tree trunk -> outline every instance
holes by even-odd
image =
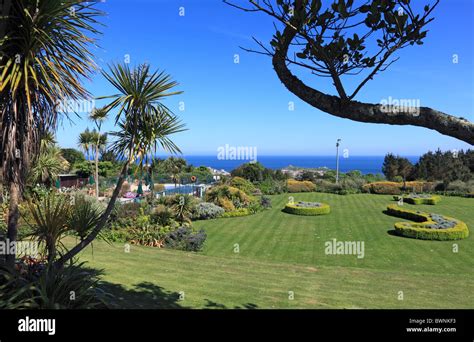
[[[20,196],[20,186],[14,182],[10,182],[10,198],[9,202],[8,223],[7,239],[9,243],[16,243],[17,239],[17,228],[19,216],[19,207],[18,207]],[[11,266],[13,267],[15,262],[16,256],[15,254],[7,254],[6,259],[7,265]]]
[[[48,253],[48,264],[50,264],[55,261],[54,260],[56,256],[56,247],[54,239],[53,241],[48,241],[47,247]]]
[[[86,237],[78,244],[62,256],[55,262],[55,266],[59,268],[63,267],[66,262],[74,257],[79,253],[86,247],[96,238],[100,231],[104,228],[113,209],[116,201],[119,195],[127,174],[130,161],[128,159],[124,164],[112,196],[104,213],[101,218],[99,222],[90,234]]]
[[[98,145],[96,145],[95,156],[95,180],[96,194],[96,198],[100,197],[99,196],[99,183],[98,158],[99,148],[98,150]]]

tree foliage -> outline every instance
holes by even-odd
[[[363,87],[397,60],[397,53],[408,46],[422,45],[427,35],[429,23],[434,20],[433,13],[440,0],[434,0],[424,5],[413,5],[411,0],[336,0],[332,1],[312,0],[248,0],[249,5],[245,7],[240,2],[229,0],[223,1],[246,12],[263,13],[272,18],[275,24],[275,32],[269,45],[254,38],[261,50],[245,49],[245,50],[271,56],[274,70],[285,87],[302,100],[324,112],[340,117],[363,122],[421,126],[435,130],[443,134],[474,144],[474,124],[462,118],[446,114],[427,107],[387,108],[381,104],[362,103],[354,100]],[[309,86],[297,77],[291,69],[303,68],[318,77],[328,78],[335,89],[335,95],[325,93]],[[355,79],[353,89],[348,89],[349,82],[344,82],[349,76]]]

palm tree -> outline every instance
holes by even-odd
[[[96,108],[89,114],[89,119],[93,121],[97,128],[97,132],[94,132],[93,141],[94,152],[95,160],[95,177],[96,193],[96,197],[99,197],[99,173],[98,169],[99,157],[99,153],[104,153],[107,143],[107,134],[101,134],[102,123],[106,120],[108,115],[108,111],[104,108]]]
[[[83,151],[86,156],[86,158],[90,163],[90,154],[93,142],[93,134],[87,127],[86,130],[83,132],[79,134],[78,143],[77,143],[79,148]]]
[[[51,186],[53,183],[59,176],[61,172],[68,168],[69,163],[62,157],[61,150],[59,147],[53,145],[43,148],[40,154],[33,165],[30,172],[30,181],[33,183],[43,183],[47,185],[47,186]]]
[[[17,240],[17,227],[19,215],[18,206],[30,167],[39,151],[40,139],[43,133],[56,128],[61,107],[57,104],[67,100],[74,101],[86,99],[90,96],[79,80],[87,78],[96,67],[92,59],[91,46],[95,44],[94,36],[99,33],[96,27],[98,17],[104,14],[96,8],[96,2],[85,2],[81,0],[16,0],[2,2],[2,18],[0,25],[0,163],[2,167],[4,183],[9,187],[8,239],[13,242]],[[15,255],[9,253],[6,260],[11,266],[14,262]]]
[[[131,70],[127,64],[110,65],[110,72],[103,72],[104,77],[118,90],[119,94],[101,98],[113,100],[105,108],[107,112],[118,107],[115,123],[119,130],[110,134],[116,138],[111,146],[111,150],[124,161],[115,189],[106,209],[99,222],[87,236],[59,259],[56,263],[56,267],[62,267],[64,263],[76,255],[95,239],[107,222],[128,172],[129,166],[136,161],[141,167],[150,154],[153,158],[159,147],[171,153],[181,152],[179,148],[168,136],[185,130],[184,126],[180,121],[162,102],[165,98],[182,93],[178,91],[172,91],[178,84],[168,75],[163,72],[150,72],[149,65],[141,65]]]

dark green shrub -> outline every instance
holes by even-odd
[[[267,196],[262,196],[260,199],[260,204],[262,208],[267,209],[273,208],[272,207],[271,198]]]
[[[136,218],[140,213],[141,204],[137,202],[128,202],[120,205],[117,210],[117,217],[120,218]]]
[[[196,252],[201,250],[203,248],[207,235],[203,229],[197,232],[193,232],[192,228],[186,227],[182,227],[170,232],[165,236],[164,243],[167,248],[177,249],[187,251],[192,251]]]
[[[287,181],[280,180],[276,180],[269,178],[268,178],[257,184],[257,185],[263,194],[268,195],[272,195],[279,194],[283,193],[287,191],[286,182]]]
[[[13,270],[5,268],[0,269],[0,309],[94,309],[107,308],[107,302],[113,297],[101,289],[100,282],[100,273],[84,268],[84,263],[70,265],[62,268],[44,267],[38,272],[32,272],[31,267],[37,268],[37,265],[30,262],[27,264],[18,264],[18,269]]]

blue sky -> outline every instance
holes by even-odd
[[[175,135],[174,139],[185,155],[215,155],[220,145],[257,147],[259,155],[333,155],[336,138],[342,138],[342,147],[349,150],[351,155],[383,155],[388,152],[404,155],[416,155],[439,148],[445,150],[470,148],[468,144],[424,128],[360,123],[330,116],[304,103],[285,89],[272,69],[270,58],[245,52],[239,46],[256,48],[250,36],[269,42],[273,33],[272,21],[263,14],[245,13],[224,4],[219,0],[108,0],[102,7],[108,14],[103,20],[105,26],[95,53],[98,64],[105,68],[109,62],[121,62],[126,54],[130,55],[132,65],[146,61],[154,68],[167,70],[179,83],[184,94],[166,100],[166,104],[187,124],[188,131]],[[420,99],[421,105],[430,107],[474,121],[473,26],[474,0],[442,0],[434,14],[436,19],[429,27],[430,31],[424,45],[403,49],[398,55],[401,59],[372,81],[359,94],[356,100],[377,103],[389,97],[403,99]],[[57,133],[59,145],[66,147],[76,147],[78,134],[91,124],[84,113],[82,119],[75,118],[74,126],[66,121]],[[115,91],[99,73],[84,83],[94,96],[110,95]],[[308,84],[324,92],[335,92],[327,79],[304,76]],[[459,64],[452,64],[453,54],[459,55]],[[179,111],[179,101],[184,101],[186,111]],[[104,126],[108,130],[113,130],[113,119]],[[294,111],[288,111],[290,101],[294,102]],[[239,54],[239,64],[234,63],[234,55]],[[184,7],[185,15],[179,16],[180,7]],[[348,80],[348,86],[355,84],[355,80]]]

